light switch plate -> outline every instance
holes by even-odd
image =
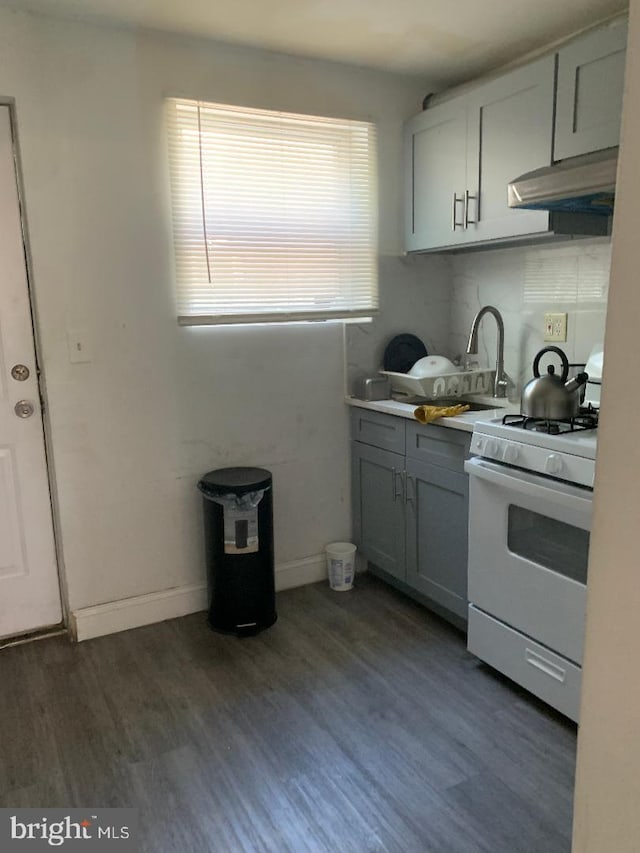
[[[545,313],[544,318],[544,342],[563,342],[567,340],[567,312],[560,313]]]
[[[86,329],[79,328],[67,331],[67,336],[68,353],[70,363],[87,363],[92,361],[92,355],[88,332]]]

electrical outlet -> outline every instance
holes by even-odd
[[[563,342],[567,340],[567,312],[561,313],[545,313],[544,318],[544,342],[560,341]]]

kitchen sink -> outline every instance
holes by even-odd
[[[426,400],[417,399],[411,404],[416,406],[423,405],[445,406],[464,405],[470,406],[469,407],[468,411],[475,412],[493,410],[499,407],[497,404],[488,404],[456,398],[450,399]]]

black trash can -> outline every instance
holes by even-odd
[[[213,630],[241,635],[254,634],[270,626],[276,621],[274,569],[272,479],[270,472],[264,469],[249,467],[233,467],[214,470],[204,475],[197,485],[203,496],[206,555],[210,601],[208,621]]]

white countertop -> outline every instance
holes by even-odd
[[[517,414],[520,410],[520,406],[505,399],[498,399],[490,397],[474,397],[474,401],[485,404],[496,403],[495,408],[478,411],[469,411],[454,417],[444,417],[432,422],[436,425],[468,432],[472,432],[476,422],[482,420],[488,420],[502,417],[506,414]],[[414,411],[418,407],[414,404],[410,404],[390,399],[375,401],[365,401],[349,396],[344,399],[348,405],[380,412],[414,420]]]

